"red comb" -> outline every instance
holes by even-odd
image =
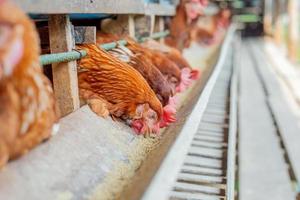
[[[139,135],[142,133],[143,126],[143,123],[139,120],[134,120],[131,125],[132,128],[138,136]]]
[[[181,80],[180,84],[176,87],[176,91],[178,92],[182,92],[186,90],[192,83],[191,74],[191,69],[186,67],[181,70]]]
[[[167,126],[171,123],[172,123],[176,121],[176,111],[177,97],[171,97],[169,98],[169,102],[163,109],[163,114],[162,119],[160,123],[160,127],[162,128]]]
[[[198,70],[193,69],[190,73],[190,77],[192,80],[196,80],[199,79],[200,75],[200,71]]]

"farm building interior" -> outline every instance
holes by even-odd
[[[68,0],[0,0],[0,200],[178,200],[300,200],[300,15],[300,0]]]

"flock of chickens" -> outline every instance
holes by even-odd
[[[200,42],[199,36],[201,32],[196,23],[198,17],[203,14],[203,9],[207,4],[207,0],[182,0],[178,7],[176,16],[169,19],[168,24],[171,33],[164,44],[153,40],[149,40],[141,44],[126,35],[117,35],[100,32],[97,33],[97,44],[91,44],[77,45],[78,49],[86,50],[88,55],[78,61],[78,81],[80,96],[97,115],[104,117],[110,116],[116,120],[122,120],[131,127],[138,134],[159,133],[160,128],[166,127],[171,123],[176,121],[176,94],[185,90],[200,76],[200,72],[192,68],[182,56],[181,51],[190,44],[192,40]],[[9,159],[13,159],[23,154],[50,136],[58,116],[55,107],[55,100],[50,82],[43,73],[39,61],[40,49],[39,38],[33,22],[17,7],[7,0],[0,0],[0,143],[0,167],[4,165]],[[101,49],[100,44],[115,41],[126,38],[127,46],[118,45],[115,49],[107,51]],[[228,26],[229,15],[223,13],[216,16],[216,27],[223,25],[225,20]],[[206,37],[214,38],[214,35]]]

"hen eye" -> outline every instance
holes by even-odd
[[[175,77],[171,77],[170,79],[169,77],[169,81],[174,84],[177,84],[178,81],[177,80]]]
[[[149,112],[148,114],[148,118],[151,119],[156,119],[156,113],[154,112]]]

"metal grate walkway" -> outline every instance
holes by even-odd
[[[170,194],[170,200],[176,200],[193,199],[198,200],[205,199],[210,200],[225,199],[225,193],[227,182],[227,176],[228,140],[228,135],[230,115],[230,91],[232,71],[232,59],[227,59],[221,72],[213,89],[196,134],[194,136],[183,164],[181,168],[176,181]],[[232,55],[228,55],[229,58]]]
[[[194,200],[205,200],[232,199],[234,195],[234,186],[236,147],[236,129],[237,101],[236,103],[237,84],[234,66],[233,47],[235,43],[232,39],[234,38],[234,28],[232,27],[227,35],[217,64],[200,97],[194,109],[184,126],[181,133],[173,146],[144,196],[143,199],[147,199]]]

